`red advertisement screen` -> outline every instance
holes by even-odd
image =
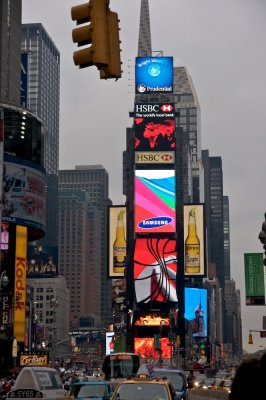
[[[174,150],[176,146],[175,135],[175,119],[138,118],[134,118],[135,142],[134,146],[136,151],[161,151]]]
[[[136,239],[134,255],[134,277],[135,291],[137,302],[147,303],[151,301],[156,301],[164,303],[171,302],[177,302],[176,280],[178,269],[177,260],[176,241],[171,239],[159,238],[147,238],[143,239]]]
[[[154,338],[135,338],[134,341],[134,351],[135,353],[140,355],[141,358],[159,358],[160,355],[159,351],[154,349]],[[162,353],[162,358],[166,358],[170,359],[171,355],[171,347],[167,344],[169,344],[169,339],[167,338],[162,338],[161,337],[160,342]]]

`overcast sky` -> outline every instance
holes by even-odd
[[[247,344],[248,329],[262,329],[262,316],[266,314],[266,306],[245,308],[244,272],[244,252],[263,252],[258,236],[266,209],[266,103],[265,99],[266,81],[266,0],[149,0],[150,9],[152,48],[154,52],[162,51],[164,56],[174,56],[174,66],[186,66],[192,78],[201,106],[201,119],[202,149],[209,149],[210,156],[221,156],[223,165],[224,195],[229,196],[230,207],[231,261],[231,274],[242,294],[243,346],[249,352],[266,345],[266,339],[261,339],[258,332],[252,335],[256,343],[252,346]],[[133,124],[127,113],[133,110],[134,91],[134,59],[137,53],[140,5],[140,0],[110,0],[110,9],[119,13],[123,69],[123,77],[119,80],[100,80],[96,66],[79,70],[72,61],[72,53],[77,49],[72,40],[72,30],[76,25],[71,19],[71,7],[84,2],[75,0],[23,0],[23,23],[41,22],[61,53],[60,148],[60,169],[73,168],[77,165],[102,164],[109,173],[110,181],[110,197],[115,205],[125,201],[122,191],[122,152],[125,148],[126,127]]]

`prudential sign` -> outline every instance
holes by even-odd
[[[135,76],[136,88],[136,93],[141,94],[151,93],[156,92],[166,92],[168,93],[173,92],[173,57],[137,57],[136,60]]]

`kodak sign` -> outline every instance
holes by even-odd
[[[25,332],[25,326],[26,304],[26,265],[27,243],[27,228],[22,226],[16,225],[16,242],[15,265],[14,295],[14,336],[17,340],[17,342],[24,342]]]

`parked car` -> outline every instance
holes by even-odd
[[[39,398],[58,400],[64,400],[65,396],[65,391],[59,374],[56,369],[51,368],[47,367],[23,367],[16,379],[13,387],[11,391],[7,395],[7,399],[16,399],[20,400],[25,399],[29,400]]]
[[[82,400],[88,399],[101,400],[106,400],[111,399],[112,394],[111,385],[109,381],[98,380],[94,378],[94,380],[90,380],[86,381],[76,382],[72,384],[70,392],[68,399],[71,400],[77,399]]]

